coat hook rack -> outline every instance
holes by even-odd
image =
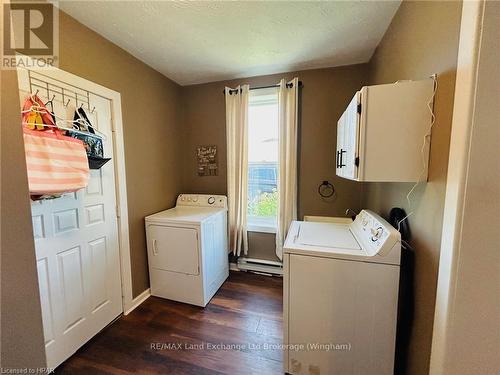
[[[57,95],[53,94],[51,99],[45,103],[47,106],[48,103],[52,103],[56,96]]]
[[[59,81],[50,78],[41,73],[28,70],[30,86],[30,93],[36,93],[32,96],[38,95],[40,92],[47,93],[46,97],[48,98],[52,97],[52,100],[60,100],[66,109],[71,103],[75,105],[75,109],[82,108],[88,109],[90,111],[94,112],[95,110],[90,102],[90,95],[95,94],[76,86],[65,84]]]

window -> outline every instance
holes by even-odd
[[[278,89],[273,88],[269,89],[258,89],[250,91],[248,119],[248,221],[248,231],[275,232],[277,223],[278,197],[277,187],[279,146],[278,141],[279,134],[278,117]]]

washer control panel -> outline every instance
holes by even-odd
[[[372,255],[378,255],[383,256],[389,253],[396,243],[401,241],[400,233],[385,220],[380,216],[369,210],[362,210],[356,217],[353,223],[350,224],[351,231],[367,254]]]
[[[227,209],[227,197],[222,195],[195,194],[180,194],[177,199],[176,206],[184,206],[207,207],[211,207],[218,208]]]

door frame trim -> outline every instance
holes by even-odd
[[[21,69],[30,70],[67,83],[85,90],[110,100],[112,129],[112,137],[114,156],[114,163],[116,206],[118,238],[119,246],[121,287],[122,291],[122,309],[125,316],[134,309],[134,301],[132,287],[132,280],[129,233],[128,206],[126,180],[125,153],[122,116],[121,97],[120,93],[87,79],[61,69],[53,67],[49,68],[31,68],[38,66],[35,61],[37,59],[31,58],[34,62],[30,68],[21,67]],[[18,58],[27,57],[18,53]]]
[[[462,373],[472,373],[480,366],[484,373],[498,371],[498,356],[494,349],[488,350],[478,346],[498,339],[491,327],[498,323],[498,305],[493,302],[498,295],[498,283],[496,261],[498,239],[495,231],[498,220],[497,216],[499,204],[494,193],[500,184],[499,174],[495,168],[496,156],[491,150],[499,135],[494,131],[499,112],[497,105],[499,93],[492,89],[499,75],[498,66],[494,64],[499,48],[491,48],[499,33],[495,27],[500,17],[500,9],[497,3],[484,0],[474,1],[464,1],[462,7],[453,114],[446,184],[446,192],[437,284],[429,374],[455,374],[459,368]],[[479,322],[471,327],[470,321]]]

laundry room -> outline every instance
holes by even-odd
[[[498,113],[498,45],[500,5],[492,1],[190,1],[2,1],[1,120],[1,373],[112,374],[343,374],[499,374],[498,338],[490,327],[498,325],[498,258],[493,225],[477,225],[495,218],[500,178],[495,165]]]

